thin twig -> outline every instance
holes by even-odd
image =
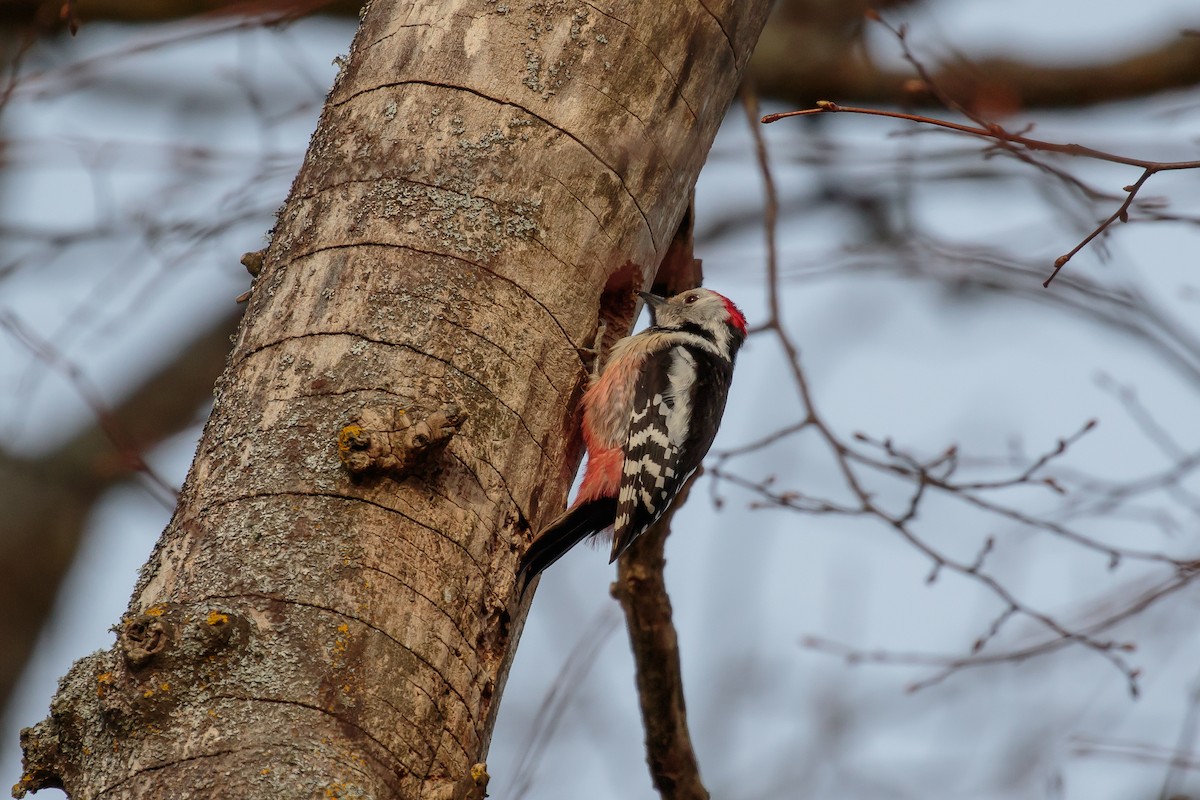
[[[1050,152],[1132,166],[1155,171],[1187,170],[1200,168],[1200,160],[1169,162],[1155,161],[1111,153],[1082,145],[1070,143],[1065,144],[1041,140],[1010,132],[995,124],[990,124],[986,127],[977,127],[917,114],[879,109],[845,106],[829,101],[819,101],[814,108],[768,114],[759,119],[764,124],[769,124],[785,118],[828,113],[847,113],[892,118],[939,127],[960,133],[990,140],[1001,140],[1016,144],[1033,151]]]
[[[963,106],[945,93],[908,45],[906,26],[894,26],[888,23],[875,11],[869,11],[868,16],[882,25],[895,35],[902,49],[903,57],[910,63],[924,85],[942,104],[977,123],[973,126],[910,113],[839,105],[830,101],[819,101],[814,108],[766,115],[760,119],[764,125],[789,117],[842,112],[899,119],[942,128],[957,133],[986,139],[1005,152],[1040,169],[1048,171],[1078,188],[1087,188],[1075,177],[1032,158],[1029,152],[1047,152],[1104,161],[1123,165],[1140,167],[1143,171],[1137,180],[1123,188],[1125,196],[1117,210],[1101,222],[1072,249],[1055,260],[1052,272],[1041,284],[1046,289],[1062,269],[1075,255],[1118,221],[1127,222],[1129,211],[1137,195],[1151,176],[1159,172],[1200,168],[1200,161],[1164,162],[1124,156],[1073,143],[1059,143],[1036,139],[1010,131]]]
[[[754,329],[756,333],[773,333],[779,341],[804,407],[801,421],[718,457],[718,466],[713,470],[714,488],[723,479],[754,492],[765,503],[804,513],[871,517],[888,526],[931,561],[930,582],[946,569],[979,584],[1001,602],[1001,610],[973,644],[972,657],[939,662],[945,669],[928,681],[937,682],[963,666],[994,662],[978,653],[1015,617],[1029,618],[1050,634],[1051,638],[1037,646],[1040,653],[1072,644],[1082,645],[1108,661],[1124,676],[1131,693],[1137,694],[1139,670],[1125,660],[1133,645],[1096,636],[1104,629],[1077,630],[1020,598],[986,569],[986,560],[995,545],[990,535],[972,561],[951,558],[933,546],[914,529],[920,508],[930,490],[953,497],[985,513],[1030,529],[1043,531],[1103,554],[1114,569],[1127,557],[1168,566],[1174,573],[1164,590],[1121,609],[1113,618],[1120,618],[1190,582],[1196,573],[1187,562],[1156,552],[1120,548],[1092,538],[1050,518],[1037,517],[988,498],[989,493],[1017,487],[1041,486],[1063,493],[1056,479],[1041,474],[1095,425],[1091,421],[1010,476],[995,480],[960,480],[954,477],[962,462],[955,446],[922,461],[899,450],[889,439],[878,442],[860,434],[856,440],[884,452],[880,456],[842,439],[817,410],[797,349],[784,326],[776,248],[775,190],[762,134],[752,124],[756,156],[764,182],[765,202],[764,228],[767,237],[768,319]],[[773,488],[773,479],[756,483],[721,469],[729,459],[753,452],[807,428],[812,428],[830,451],[855,502],[835,503],[791,490]],[[1015,147],[1086,156],[1134,166],[1181,169],[1200,167],[1200,162],[1159,163],[1127,158],[1081,146],[1043,142],[990,125],[977,127],[932,119],[931,124],[1001,143],[1010,151]],[[895,514],[884,509],[867,489],[864,479],[869,473],[890,474],[912,483],[906,507]],[[931,119],[897,112],[853,109],[865,113],[923,122]],[[849,110],[828,102],[800,114]],[[995,657],[996,661],[1016,660],[1025,654],[1008,652]],[[742,98],[749,116],[754,117],[753,95]],[[764,122],[798,113],[763,117]]]
[[[119,453],[130,470],[144,474],[152,486],[160,491],[149,493],[169,510],[173,510],[178,498],[178,490],[158,474],[146,461],[137,445],[130,439],[101,398],[98,390],[79,367],[54,348],[52,344],[44,340],[26,325],[12,311],[4,310],[0,312],[0,326],[42,363],[63,375],[73,387],[94,416],[99,426]]]

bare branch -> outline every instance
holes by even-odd
[[[656,789],[664,800],[706,800],[710,796],[700,780],[699,767],[688,730],[677,637],[672,621],[672,611],[663,576],[664,559],[663,551],[674,514],[685,503],[699,470],[684,486],[664,516],[634,543],[618,563],[618,577],[611,591],[624,610],[637,670],[638,693],[646,734],[647,760]]]
[[[977,124],[972,126],[917,114],[839,105],[828,100],[819,101],[814,108],[762,116],[761,123],[767,124],[789,117],[842,112],[899,119],[942,128],[956,133],[990,140],[999,150],[1078,185],[1074,178],[1033,158],[1030,153],[1045,152],[1092,159],[1141,168],[1143,172],[1138,179],[1124,187],[1125,197],[1115,212],[1103,220],[1072,249],[1055,260],[1053,270],[1041,285],[1047,288],[1071,258],[1117,221],[1128,222],[1130,209],[1138,193],[1150,177],[1159,172],[1200,168],[1200,161],[1163,162],[1120,155],[1077,144],[1049,142],[1010,131],[956,100],[940,86],[938,81],[912,51],[907,40],[907,30],[904,26],[896,27],[882,20],[876,11],[867,14],[894,34],[901,47],[904,58],[911,64],[923,86],[946,107],[962,114]]]

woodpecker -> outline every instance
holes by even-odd
[[[746,338],[746,318],[730,300],[714,291],[698,287],[667,299],[639,291],[651,312],[651,327],[615,342],[604,369],[583,396],[583,436],[588,455],[585,473],[576,501],[538,535],[522,558],[520,573],[522,587],[586,536],[612,531],[611,563],[667,510],[677,493],[700,464],[714,440],[725,407],[737,352]]]

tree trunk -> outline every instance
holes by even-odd
[[[60,784],[74,797],[481,797],[484,760],[500,694],[524,616],[514,597],[514,568],[534,529],[561,509],[579,453],[570,431],[586,371],[578,349],[591,344],[599,314],[628,329],[632,291],[649,283],[685,209],[686,200],[765,17],[767,2],[739,3],[515,4],[477,0],[371,4],[324,112],[271,243],[175,516],[143,571],[113,648],[77,662],[53,700],[50,717],[23,735],[27,769],[16,792]]]

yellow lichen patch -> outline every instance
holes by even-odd
[[[207,624],[212,625],[216,625],[228,623],[229,619],[228,615],[214,610],[213,610],[208,613],[206,620]]]
[[[106,684],[111,682],[112,678],[112,672],[105,672],[98,675],[96,679],[98,683]]]
[[[270,768],[263,768],[260,772],[259,774],[264,776],[270,774],[271,770]]]
[[[363,429],[360,425],[354,424],[349,424],[342,428],[338,437],[338,447],[339,453],[344,454],[349,452],[356,442],[361,440],[363,433]]]
[[[150,698],[155,694],[155,690],[152,688],[146,690],[143,694],[143,698]]]
[[[159,685],[159,690],[163,692],[168,692],[170,688],[169,683],[165,682]]]
[[[339,656],[345,653],[347,649],[347,643],[346,639],[341,637],[348,635],[349,627],[345,622],[337,626],[337,631],[340,635],[336,639],[331,649],[334,656]]]
[[[166,610],[165,604],[157,604],[145,610],[145,614],[149,616],[156,616],[154,617],[162,616]]]

